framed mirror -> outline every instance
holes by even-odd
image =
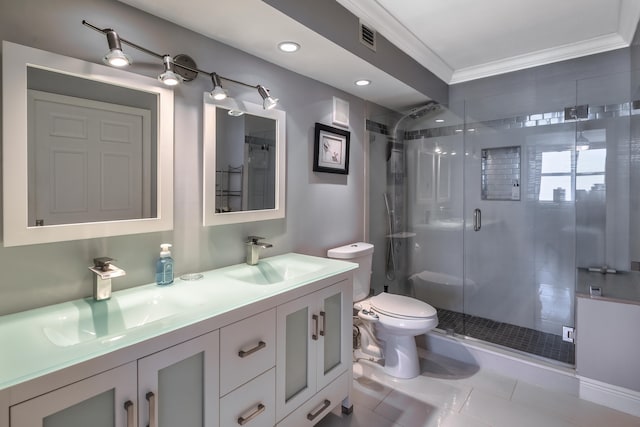
[[[264,110],[261,105],[229,99],[214,102],[207,91],[204,95],[204,124],[203,139],[204,143],[203,184],[203,224],[207,226],[284,218],[285,214],[285,202],[286,112],[276,109]]]
[[[169,230],[173,228],[173,92],[161,86],[156,80],[124,71],[48,52],[3,41],[3,141],[4,247]]]

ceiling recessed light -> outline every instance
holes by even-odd
[[[371,84],[371,80],[361,79],[356,81],[355,80],[355,85],[360,86],[367,86]]]
[[[435,122],[438,123],[442,123],[446,121],[443,119],[436,119]]]
[[[283,52],[290,53],[298,51],[300,49],[300,45],[297,43],[289,41],[285,41],[278,44],[278,49]]]

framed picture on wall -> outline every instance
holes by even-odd
[[[315,125],[314,152],[314,156],[313,171],[343,174],[348,174],[349,162],[349,154],[350,132],[345,130],[317,123]]]

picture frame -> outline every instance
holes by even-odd
[[[314,152],[313,171],[340,174],[348,174],[349,170],[349,156],[350,132],[348,131],[319,123],[315,123]]]

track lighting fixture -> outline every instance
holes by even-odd
[[[216,73],[211,73],[211,79],[213,84],[213,88],[211,92],[210,91],[210,96],[214,99],[219,101],[227,98],[227,92],[222,88],[220,78]]]
[[[161,60],[164,68],[163,72],[158,76],[158,80],[169,86],[175,86],[182,82],[188,82],[195,79],[199,75],[207,75],[211,80],[214,86],[209,95],[216,100],[222,100],[227,98],[227,92],[222,87],[221,80],[256,89],[263,100],[263,108],[267,110],[275,107],[279,100],[271,96],[268,89],[261,85],[251,85],[243,82],[219,75],[213,72],[208,72],[198,69],[195,61],[187,55],[181,54],[173,56],[169,55],[162,55],[122,38],[111,28],[101,29],[83,20],[82,24],[107,36],[109,51],[102,60],[106,64],[118,67],[122,67],[132,64],[131,57],[123,52],[121,45],[125,44],[136,49]]]
[[[122,67],[130,65],[132,61],[129,55],[123,53],[121,46],[120,40],[116,32],[111,29],[106,29],[106,34],[109,48],[109,52],[103,57],[103,61],[105,64],[117,67]]]
[[[265,110],[269,110],[274,108],[277,104],[279,100],[270,96],[268,89],[261,85],[257,85],[258,92],[263,99],[263,107]]]

